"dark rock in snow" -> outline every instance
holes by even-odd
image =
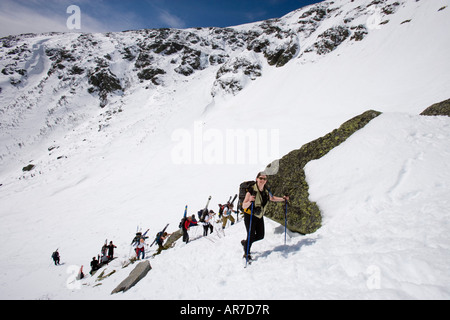
[[[28,164],[30,165],[23,167],[22,171],[24,172],[28,172],[33,170],[35,167],[36,166],[32,164]]]
[[[334,50],[350,36],[350,31],[347,27],[339,26],[338,27],[334,27],[327,30],[323,33],[318,36],[318,40],[312,47],[308,48],[305,52],[315,51],[317,54],[322,55],[326,54]]]
[[[450,116],[450,99],[449,99],[442,102],[434,104],[422,112],[421,115],[430,116]]]

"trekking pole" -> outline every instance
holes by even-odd
[[[285,199],[285,244],[286,246],[287,232],[287,199]]]
[[[253,213],[254,204],[252,201],[251,206],[251,214],[249,228],[247,242],[247,247],[246,262],[246,266],[245,266],[246,268],[249,260],[249,256],[250,240],[250,239],[252,223]]]

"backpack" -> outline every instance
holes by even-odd
[[[183,217],[180,222],[179,227],[181,229],[185,230],[185,223],[187,218],[185,217]]]
[[[159,245],[160,244],[162,244],[162,240],[161,237],[162,237],[164,232],[160,231],[162,232],[158,232],[156,236],[155,242]]]
[[[257,182],[253,180],[251,181],[246,181],[241,183],[239,189],[239,195],[238,208],[239,210],[244,211],[242,207],[242,204],[245,198],[247,192],[249,192],[251,187],[253,187],[256,183]]]

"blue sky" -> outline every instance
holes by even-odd
[[[119,31],[148,28],[159,28],[166,27],[181,28],[214,26],[221,27],[237,25],[272,18],[280,17],[294,10],[310,4],[320,2],[319,0],[127,0],[0,0],[0,37],[12,34],[48,32],[53,31],[70,31],[67,26],[67,21],[73,12],[67,14],[67,8],[73,4],[80,8],[81,27],[80,32],[96,32]]]

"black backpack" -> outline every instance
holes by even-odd
[[[243,211],[242,204],[245,198],[247,192],[249,192],[252,187],[256,184],[256,181],[252,180],[252,181],[241,182],[239,189],[239,199],[238,206],[239,210]]]
[[[179,227],[180,228],[184,230],[185,230],[185,223],[187,218],[185,217],[183,218],[182,218],[180,222]]]
[[[162,242],[161,237],[162,237],[164,232],[158,232],[156,236],[155,242],[159,245],[163,243]]]

